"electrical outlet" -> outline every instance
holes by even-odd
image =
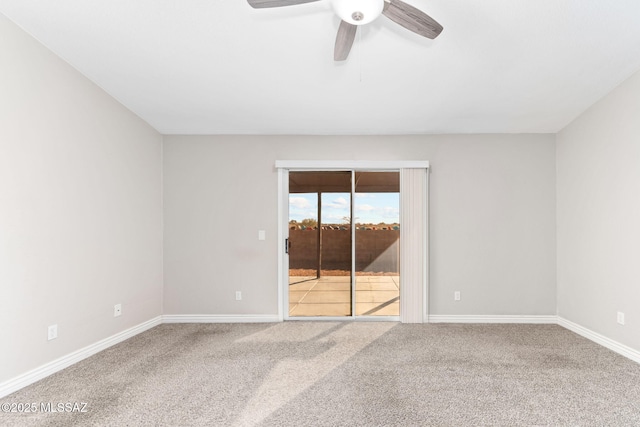
[[[57,338],[58,335],[57,324],[53,324],[55,325],[50,325],[48,328],[48,340],[52,340]]]
[[[454,294],[454,300],[456,301],[460,301],[461,297],[461,295],[460,291],[455,291]]]
[[[617,323],[621,325],[623,325],[625,324],[625,320],[624,316],[625,316],[623,312],[617,312]]]
[[[236,291],[235,297],[237,301],[243,300],[242,299],[242,292],[240,291]]]
[[[114,305],[114,317],[116,317],[121,316],[122,312],[122,306],[121,304],[118,304]]]

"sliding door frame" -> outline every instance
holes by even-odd
[[[421,261],[423,270],[421,287],[422,323],[426,323],[428,319],[428,287],[429,283],[428,248],[428,177],[429,165],[428,161],[320,161],[298,160],[278,160],[275,164],[278,174],[278,316],[280,320],[318,320],[343,321],[348,320],[371,321],[403,321],[402,298],[402,277],[400,277],[401,285],[401,293],[400,316],[356,316],[352,309],[352,316],[336,317],[293,317],[289,316],[289,295],[288,291],[289,283],[288,260],[285,248],[289,234],[289,171],[295,172],[304,171],[351,171],[366,172],[370,171],[387,172],[400,172],[404,169],[425,169],[424,198],[424,222],[422,230],[422,236],[423,248]],[[352,276],[352,307],[355,307],[355,277]],[[355,245],[352,245],[352,275],[353,271]],[[402,217],[402,202],[403,194],[401,185],[400,199],[401,203],[400,209]],[[401,266],[404,255],[401,250],[400,259]],[[352,225],[352,240],[353,242],[355,229]],[[352,195],[353,197],[354,184],[352,179]],[[353,209],[353,199],[350,207]],[[416,322],[415,316],[411,322]],[[401,234],[403,225],[401,223]]]

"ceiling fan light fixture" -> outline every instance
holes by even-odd
[[[384,7],[384,0],[333,0],[332,5],[335,12],[342,20],[353,25],[362,25],[371,22],[381,15]]]
[[[402,0],[330,0],[335,13],[341,18],[334,47],[334,61],[343,61],[347,59],[355,38],[358,26],[372,22],[382,14],[399,25],[417,34],[432,40],[440,35],[443,29],[441,25],[428,15],[420,10],[406,3]],[[285,6],[291,6],[319,1],[321,0],[247,0],[250,6],[254,8],[275,8]]]

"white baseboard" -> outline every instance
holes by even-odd
[[[151,328],[161,324],[162,320],[161,315],[116,334],[50,362],[2,383],[0,383],[0,397],[6,396],[18,390],[57,372],[82,360]]]
[[[428,317],[429,323],[503,323],[526,324],[557,324],[557,315],[429,315]]]
[[[263,323],[280,322],[283,320],[277,315],[162,315],[162,323]]]
[[[582,326],[561,317],[558,317],[558,325],[559,325],[588,339],[638,363],[640,363],[640,351],[631,348]]]

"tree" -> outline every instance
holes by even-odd
[[[301,221],[300,224],[306,227],[316,227],[317,225],[317,220],[312,218],[306,218]]]

